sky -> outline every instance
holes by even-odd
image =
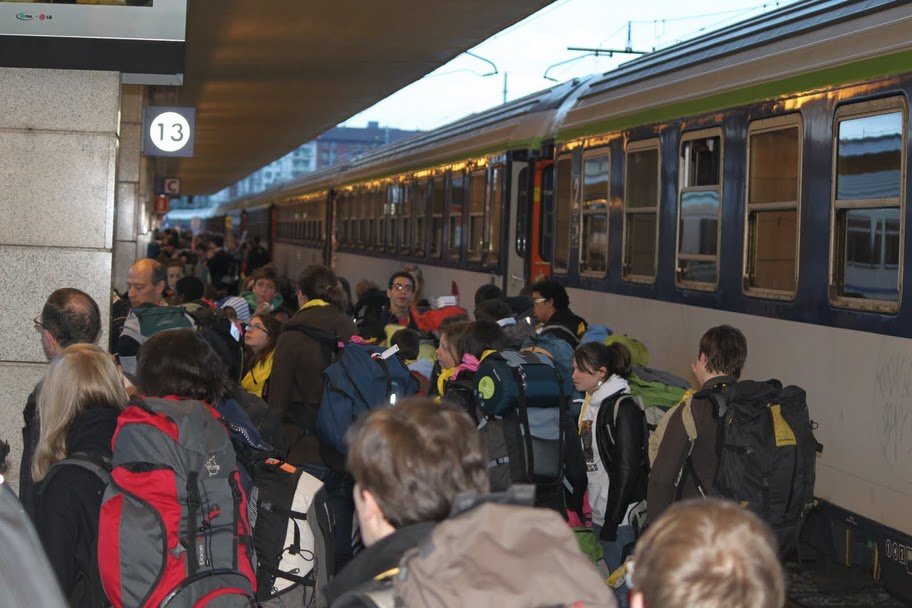
[[[795,1],[719,0],[558,0],[537,13],[490,38],[470,51],[488,61],[464,53],[437,70],[366,110],[343,122],[340,126],[363,127],[371,120],[388,127],[428,130],[452,122],[462,117],[503,103],[505,76],[508,102],[558,83],[543,78],[545,74],[561,82],[580,76],[609,71],[636,55],[592,56],[580,51],[568,51],[567,47],[626,49],[628,44],[628,21],[630,25],[630,48],[637,51],[652,51],[770,11]]]

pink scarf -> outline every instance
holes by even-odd
[[[467,353],[463,355],[462,361],[456,368],[450,378],[451,380],[455,380],[461,372],[467,370],[474,373],[478,369],[480,362],[475,356]]]

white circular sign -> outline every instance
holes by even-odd
[[[185,147],[190,139],[190,126],[187,120],[179,114],[174,112],[165,112],[158,115],[153,119],[149,128],[149,135],[154,146],[165,152],[175,152]]]

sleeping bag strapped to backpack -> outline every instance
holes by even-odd
[[[134,398],[119,416],[113,442],[113,467],[111,480],[104,494],[99,521],[98,555],[101,578],[107,597],[115,607],[160,608],[251,607],[256,589],[252,538],[247,513],[247,501],[236,466],[236,457],[226,430],[214,408],[200,401],[171,398]]]
[[[277,460],[271,459],[258,464],[256,473],[257,485],[251,495],[253,536],[258,560],[257,573],[258,588],[257,597],[263,608],[282,608],[286,606],[315,606],[335,568],[332,518],[327,495],[322,482],[302,469]]]
[[[558,374],[552,361],[544,353],[505,351],[484,357],[474,376],[476,399],[479,412],[479,432],[489,457],[488,468],[493,490],[505,490],[513,483],[536,483],[537,491],[538,505],[562,495],[563,457],[565,435],[561,422],[567,408],[567,398],[563,395]]]
[[[373,408],[394,405],[397,400],[417,393],[418,383],[401,360],[395,354],[395,350],[364,343],[359,340],[354,340],[344,346],[335,361],[325,369],[323,395],[316,422],[317,436],[342,455],[348,454],[344,436],[352,424],[363,412]]]
[[[550,358],[558,375],[561,389],[561,394],[570,399],[578,396],[573,386],[572,375],[572,362],[574,354],[574,347],[553,333],[533,333],[523,344],[521,350],[543,354]]]
[[[813,435],[814,423],[810,420],[804,390],[796,386],[783,387],[777,379],[764,382],[740,381],[730,387],[727,397],[715,389],[696,393],[695,398],[706,398],[713,402],[719,421],[718,455],[719,459],[713,493],[741,503],[762,517],[775,532],[781,555],[796,547],[801,524],[814,502],[816,452],[822,449]],[[695,475],[694,480],[702,493],[708,490],[699,479]],[[688,472],[694,474],[693,466],[688,466]]]

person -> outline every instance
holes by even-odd
[[[478,303],[474,311],[475,320],[488,320],[496,322],[503,328],[504,336],[504,348],[518,350],[534,330],[527,318],[516,319],[511,309],[502,299],[487,299]]]
[[[483,302],[489,300],[498,300],[502,301],[503,297],[503,293],[500,287],[492,283],[487,283],[480,286],[476,291],[474,295],[474,303],[476,307]]]
[[[167,285],[165,293],[165,297],[170,303],[174,303],[173,300],[177,292],[177,282],[185,276],[185,265],[180,259],[169,259],[166,264],[166,269]]]
[[[241,384],[245,390],[263,399],[268,399],[269,382],[274,360],[275,345],[282,327],[280,322],[270,314],[266,313],[255,315],[248,326],[244,338],[247,354],[244,360],[248,362],[246,372],[242,379]]]
[[[431,305],[424,292],[425,283],[424,281],[423,272],[419,266],[414,264],[403,265],[401,270],[408,273],[412,276],[413,282],[415,289],[413,296],[413,304],[420,307],[429,308]]]
[[[268,314],[280,308],[284,301],[278,290],[278,280],[275,271],[268,267],[262,267],[251,275],[252,287],[250,291],[246,291],[240,294],[246,301],[251,312],[251,316],[261,314]]]
[[[408,327],[411,323],[410,309],[414,299],[416,286],[414,277],[409,273],[405,271],[399,271],[392,274],[388,282],[387,296],[389,301],[389,316],[386,324],[397,324]]]
[[[167,282],[167,278],[164,267],[156,260],[145,258],[139,260],[132,265],[128,274],[128,295],[132,309],[125,321],[116,346],[116,353],[125,373],[131,375],[135,373],[136,357],[143,339],[142,325],[140,319],[143,310],[164,305],[163,295]]]
[[[635,505],[645,498],[647,481],[645,421],[643,412],[634,400],[623,398],[631,393],[627,379],[631,372],[630,351],[623,344],[606,345],[592,342],[583,344],[575,351],[573,359],[573,382],[576,389],[586,394],[579,418],[579,436],[588,472],[588,489],[594,531],[602,543],[605,553],[605,563],[612,572],[624,562],[625,549],[635,541],[635,532],[628,519]],[[619,605],[626,606],[626,589],[619,589],[618,594]]]
[[[441,328],[438,345],[436,350],[437,362],[431,378],[431,389],[435,391],[435,395],[442,396],[446,391],[446,384],[449,380],[460,360],[458,352],[458,345],[462,336],[468,329],[470,322],[466,321],[457,321],[445,325]]]
[[[358,420],[348,432],[349,451],[346,463],[355,480],[354,491],[355,510],[366,549],[357,555],[336,577],[327,588],[327,602],[330,606],[341,594],[367,582],[390,575],[406,551],[418,545],[431,531],[436,524],[447,517],[458,494],[469,491],[485,496],[489,486],[486,463],[474,424],[468,416],[449,405],[439,405],[428,399],[412,398],[400,401],[394,408],[373,409]]]
[[[712,484],[715,477],[718,459],[716,448],[717,422],[715,407],[709,399],[694,398],[689,408],[697,435],[692,447],[686,431],[683,416],[687,408],[680,407],[672,412],[649,475],[647,510],[647,521],[654,522],[675,499],[697,497],[701,495],[694,478],[694,474],[705,484]],[[727,324],[710,328],[700,339],[697,360],[690,365],[701,391],[718,390],[727,396],[728,388],[739,378],[747,356],[746,338],[740,330]],[[689,460],[692,467],[686,466]]]
[[[552,333],[568,342],[574,348],[578,345],[587,328],[587,323],[584,319],[573,313],[569,307],[570,301],[565,288],[558,281],[551,279],[545,279],[533,284],[532,292],[533,313],[537,323],[536,329],[541,333]]]
[[[269,404],[276,416],[285,423],[286,433],[291,449],[288,458],[293,465],[321,463],[318,443],[314,434],[316,415],[322,399],[323,372],[329,364],[331,345],[323,344],[307,332],[307,328],[319,329],[340,341],[348,341],[356,332],[355,323],[341,311],[341,293],[334,274],[325,266],[315,265],[303,270],[298,281],[297,295],[299,310],[287,322],[277,341],[270,383]]]
[[[56,290],[49,295],[39,316],[33,321],[35,330],[39,333],[43,351],[47,360],[52,362],[66,347],[80,343],[96,343],[101,333],[101,317],[98,304],[86,293],[76,288],[62,288]],[[41,386],[40,381],[28,397],[23,412],[24,425],[22,429],[23,449],[20,465],[19,480],[19,496],[25,510],[33,518],[35,510],[35,495],[31,472],[32,458],[39,439],[40,423],[37,413],[37,404]]]
[[[501,328],[496,322],[482,320],[469,323],[456,344],[456,365],[448,379],[443,394],[443,400],[448,401],[457,405],[475,419],[477,415],[475,409],[476,401],[474,379],[474,375],[485,356],[493,352],[501,350],[503,346],[503,333]]]
[[[40,538],[65,596],[70,598],[71,606],[96,607],[104,603],[104,593],[100,583],[95,547],[97,543],[99,515],[106,482],[99,474],[77,464],[58,464],[66,459],[78,457],[95,462],[95,467],[113,456],[111,446],[118,416],[128,400],[122,377],[110,356],[103,349],[91,344],[75,344],[64,349],[50,365],[38,399],[41,432],[31,467],[32,477],[39,486],[35,519]]]
[[[782,608],[785,604],[785,581],[772,534],[759,517],[735,503],[718,499],[683,501],[670,507],[646,531],[638,543],[632,568],[628,563],[628,576],[631,588],[630,608]]]

